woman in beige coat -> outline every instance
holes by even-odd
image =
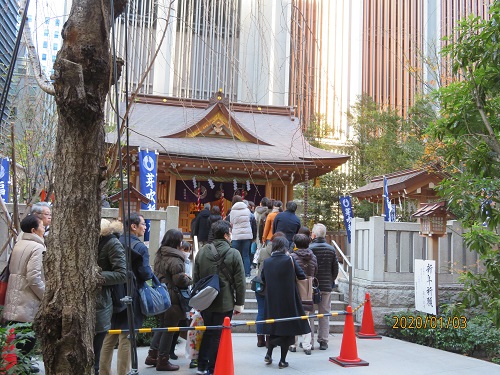
[[[10,272],[3,314],[3,319],[11,323],[26,322],[33,322],[35,316],[39,308],[45,289],[44,276],[42,262],[45,250],[44,241],[44,235],[45,229],[41,220],[36,215],[28,215],[21,222],[22,235],[21,240],[17,242],[12,251],[9,268]],[[32,338],[23,343],[18,346],[22,353],[26,355],[32,350],[35,345],[36,339]]]

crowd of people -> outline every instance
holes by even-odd
[[[284,209],[281,201],[262,198],[258,207],[235,194],[232,200],[232,206],[226,217],[222,217],[220,208],[207,203],[192,223],[192,233],[200,243],[200,249],[194,260],[192,248],[179,229],[169,229],[165,234],[155,255],[152,269],[148,248],[141,240],[146,228],[144,216],[133,212],[124,222],[102,219],[97,258],[104,282],[96,301],[96,318],[94,342],[95,374],[112,374],[111,365],[114,349],[118,345],[116,374],[123,375],[129,373],[131,366],[131,345],[127,333],[112,336],[106,332],[111,329],[128,329],[131,323],[136,328],[142,327],[144,319],[140,306],[139,289],[155,275],[167,287],[172,307],[155,317],[160,328],[190,325],[190,314],[182,303],[179,290],[185,290],[208,275],[219,273],[220,291],[209,307],[196,313],[206,326],[222,325],[225,318],[243,313],[247,285],[251,280],[251,270],[266,288],[255,293],[258,309],[256,321],[302,316],[316,312],[330,313],[331,295],[338,273],[338,263],[335,251],[326,241],[326,226],[316,223],[311,230],[302,225],[296,214],[297,203],[288,201]],[[32,322],[41,302],[45,287],[43,269],[44,238],[51,221],[50,205],[42,203],[33,206],[31,212],[21,222],[22,233],[13,249],[9,266],[10,274],[3,318],[9,323]],[[288,367],[287,354],[301,348],[307,356],[314,350],[315,333],[313,320],[296,319],[270,324],[256,324],[257,346],[267,348],[263,361],[268,365],[273,364],[273,348],[280,347],[279,369]],[[178,336],[172,332],[158,331],[153,335],[145,364],[156,367],[156,371],[177,371],[180,367],[171,361],[177,359],[174,351]],[[191,356],[190,368],[196,368],[196,374],[213,374],[221,335],[221,330],[206,330],[197,338],[198,346]],[[302,300],[296,285],[296,279],[317,278],[322,300],[317,304]],[[329,329],[329,317],[324,317],[318,320],[317,342],[320,350],[328,349]],[[128,291],[132,293],[133,321],[127,318],[127,306],[121,301]],[[20,351],[28,356],[36,342],[36,338],[23,341]],[[125,248],[130,251],[131,273],[127,273]],[[221,261],[227,272],[218,272]]]

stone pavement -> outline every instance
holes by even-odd
[[[337,357],[340,353],[342,335],[331,335],[329,347],[326,351],[320,351],[317,343],[311,355],[307,357],[299,347],[295,353],[288,353],[287,360],[291,366],[285,369],[278,369],[279,353],[279,348],[275,349],[273,357],[274,361],[271,365],[266,365],[263,360],[267,349],[256,347],[256,334],[249,334],[233,333],[232,339],[235,370],[234,375],[303,375],[350,374],[429,375],[435,374],[444,375],[491,375],[500,374],[500,365],[444,351],[385,337],[380,340],[356,340],[358,356],[370,364],[366,367],[357,367],[345,368],[330,362],[328,357]],[[188,369],[189,360],[184,357],[185,341],[181,339],[176,348],[176,353],[180,358],[171,362],[181,366],[180,370],[171,373],[181,375],[195,375],[196,369]],[[140,347],[138,351],[139,364],[138,373],[144,375],[160,374],[154,367],[148,367],[144,365],[144,360],[147,355],[148,347]]]

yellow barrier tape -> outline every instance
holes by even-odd
[[[250,326],[258,324],[272,324],[280,322],[295,320],[306,320],[312,318],[322,318],[328,316],[348,315],[346,311],[342,311],[338,312],[333,312],[327,313],[306,315],[294,317],[271,319],[257,321],[231,322],[231,327],[219,326],[206,326],[184,327],[173,327],[151,328],[141,328],[134,330],[139,333],[164,332],[176,332],[193,330],[198,331],[202,331],[219,329],[228,328],[245,325]],[[107,331],[110,334],[114,334],[129,333],[128,329],[120,330],[115,329]],[[363,303],[354,310],[355,311],[365,304]]]

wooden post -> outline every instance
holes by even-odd
[[[427,239],[428,247],[427,256],[429,260],[435,260],[435,295],[436,301],[435,299],[436,309],[436,316],[440,315],[439,314],[439,303],[438,305],[439,297],[439,283],[438,279],[439,269],[439,236],[431,235]]]

